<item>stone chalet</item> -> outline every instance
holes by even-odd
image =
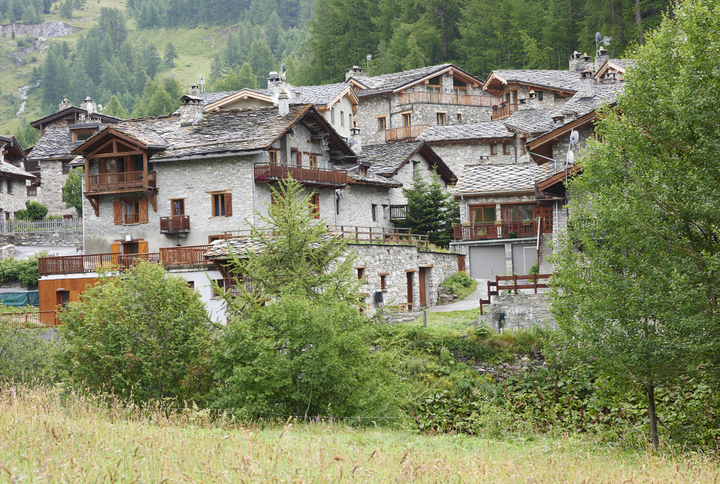
[[[26,162],[26,170],[35,175],[35,179],[28,183],[27,194],[29,199],[38,201],[47,206],[49,215],[76,216],[75,210],[66,208],[62,191],[69,172],[69,165],[75,157],[73,150],[89,138],[109,125],[116,124],[120,119],[99,113],[92,99],[87,98],[80,107],[72,106],[66,99],[61,103],[58,112],[29,124],[40,131],[42,136],[30,153]]]
[[[583,58],[576,53],[570,63],[580,71],[562,72],[560,83],[554,83],[555,89],[561,84],[576,91],[569,97],[558,96],[541,79],[548,71],[498,71],[492,74],[484,86],[490,89],[505,89],[502,94],[505,99],[511,93],[508,104],[514,107],[517,100],[517,108],[502,119],[493,122],[495,128],[483,127],[486,139],[476,133],[466,134],[465,146],[458,141],[453,145],[457,151],[466,146],[461,155],[471,163],[463,167],[454,193],[461,206],[461,224],[455,227],[455,240],[452,246],[457,252],[466,254],[469,272],[474,278],[489,279],[506,274],[527,274],[527,270],[538,261],[541,273],[553,272],[545,256],[550,253],[549,243],[557,232],[565,228],[567,219],[565,182],[578,171],[573,162],[588,138],[594,137],[594,123],[597,118],[597,110],[606,104],[613,105],[624,84],[622,77],[628,62],[607,60],[600,66],[602,75],[592,75],[590,68],[572,61]],[[470,159],[472,139],[512,146],[510,150],[504,149],[505,159],[485,150]],[[446,159],[448,128],[435,127],[437,131],[444,130],[445,139],[430,130],[423,137]],[[569,139],[572,132],[578,132],[578,144],[571,148]],[[539,88],[546,87],[543,101],[539,99]],[[506,131],[502,139],[501,123]],[[519,153],[515,159],[513,150]]]
[[[362,137],[362,145],[372,145],[417,138],[429,126],[475,123],[491,120],[492,105],[500,102],[499,98],[483,90],[483,81],[451,63],[370,77],[355,65],[346,73],[346,82],[353,86],[359,102],[355,126]]]
[[[26,159],[25,153],[13,136],[4,136],[0,135],[0,220],[7,220],[14,219],[14,214],[19,210],[24,209],[27,198],[25,186],[27,180],[31,181],[35,178],[33,174],[26,172],[22,167]]]

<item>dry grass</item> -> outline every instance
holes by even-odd
[[[168,418],[161,412],[101,404],[99,399],[70,395],[62,396],[59,390],[31,389],[6,385],[0,389],[0,482],[268,482],[279,483],[302,482],[534,482],[570,483],[609,482],[641,483],[650,482],[717,482],[720,469],[717,462],[701,456],[675,456],[619,451],[607,445],[570,437],[554,438],[542,437],[495,440],[462,436],[422,436],[386,429],[355,429],[345,425],[287,423],[283,426],[244,427],[230,423],[210,423],[203,412],[189,411]]]

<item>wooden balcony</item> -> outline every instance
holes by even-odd
[[[88,175],[88,183],[86,189],[86,193],[95,192],[123,192],[142,191],[147,187],[156,188],[156,172],[152,171],[148,172],[148,176],[147,183],[145,182],[142,171],[113,173],[97,175]]]
[[[399,93],[399,104],[412,104],[419,103],[460,105],[469,106],[490,107],[500,103],[501,99],[497,97],[488,95],[465,95],[448,93],[411,92],[413,93]]]
[[[304,185],[311,186],[333,188],[342,188],[348,185],[348,176],[346,171],[292,165],[270,164],[256,164],[254,167],[255,181],[263,183],[274,182],[286,179],[290,177]]]
[[[181,266],[200,267],[212,266],[213,262],[205,259],[204,254],[211,246],[206,244],[199,246],[190,246],[161,248],[159,253],[127,254],[111,253],[50,257],[41,257],[38,261],[38,271],[41,276],[92,273],[102,268],[121,271],[125,270],[141,260],[145,260],[154,263],[160,263],[167,267]]]
[[[189,216],[185,215],[177,215],[179,216],[160,217],[160,232],[163,234],[186,233],[190,231],[190,221]]]
[[[403,140],[413,139],[417,137],[425,131],[429,127],[424,125],[414,125],[405,127],[386,129],[385,132],[385,136],[386,142],[402,141]]]
[[[454,240],[461,240],[492,239],[499,238],[534,237],[537,235],[537,222],[533,221],[527,222],[516,222],[498,222],[480,223],[464,225],[454,225]]]
[[[369,243],[380,244],[403,245],[413,245],[425,249],[429,248],[428,235],[423,235],[413,234],[409,229],[397,228],[393,229],[381,227],[337,226],[330,231],[339,237],[347,239],[352,243]]]
[[[499,105],[493,108],[491,115],[491,120],[498,120],[506,118],[515,113],[518,109],[517,105],[511,104],[506,104],[504,105]]]
[[[406,217],[407,205],[390,205],[390,219],[399,220],[404,220]]]

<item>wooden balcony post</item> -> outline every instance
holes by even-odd
[[[149,182],[148,163],[148,157],[146,152],[144,152],[143,155],[143,188],[147,189],[148,187]]]

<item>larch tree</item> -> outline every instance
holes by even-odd
[[[720,319],[718,315],[720,255],[720,191],[716,190],[720,179],[720,133],[717,100],[720,95],[717,53],[720,49],[720,5],[713,0],[679,2],[673,12],[633,55],[636,64],[626,73],[627,83],[616,109],[605,108],[596,129],[602,142],[590,142],[581,158],[582,174],[570,183],[570,228],[557,244],[552,310],[559,327],[558,350],[562,355],[589,358],[613,377],[630,380],[643,389],[647,397],[649,429],[653,447],[659,446],[655,389],[689,375],[703,378],[716,373],[701,368],[718,369],[720,362]]]

